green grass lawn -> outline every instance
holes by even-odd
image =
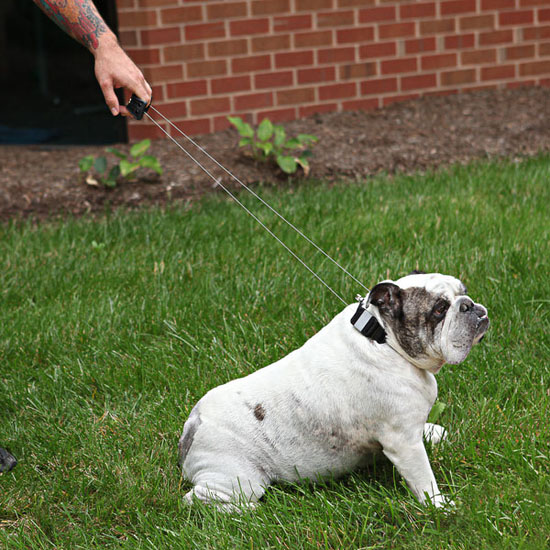
[[[390,465],[317,484],[271,487],[256,512],[233,516],[200,506],[187,507],[181,498],[188,488],[177,467],[177,442],[189,410],[208,389],[266,365],[295,349],[339,312],[341,304],[234,203],[223,197],[208,198],[189,207],[108,214],[102,218],[0,227],[0,445],[10,448],[20,461],[14,472],[0,476],[0,549],[144,548],[253,549],[350,548],[421,549],[546,548],[550,542],[549,320],[550,159],[543,157],[521,163],[477,164],[435,174],[376,179],[359,184],[333,186],[311,183],[277,192],[262,188],[259,193],[369,287],[386,277],[397,278],[416,268],[453,274],[464,281],[474,299],[487,305],[492,322],[488,336],[461,366],[445,366],[439,374],[439,400],[446,405],[438,421],[449,429],[449,442],[428,452],[441,489],[458,503],[455,511],[449,515],[419,506]],[[360,289],[269,212],[244,194],[240,196],[350,303]]]

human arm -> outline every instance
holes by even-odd
[[[145,79],[142,73],[120,46],[116,37],[106,24],[91,0],[33,0],[35,4],[43,10],[45,14],[67,33],[87,48],[95,58],[95,74],[104,96],[107,104],[113,115],[121,114],[126,115],[128,110],[120,104],[113,89],[123,87],[149,103],[151,96],[151,88]]]

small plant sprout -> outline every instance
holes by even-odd
[[[112,154],[119,159],[117,163],[109,167],[107,159],[105,156],[94,157],[93,155],[88,155],[79,160],[79,167],[81,174],[86,174],[86,182],[90,185],[98,186],[100,183],[107,187],[115,187],[121,178],[129,181],[137,178],[137,171],[141,168],[146,168],[154,171],[160,176],[163,172],[157,157],[145,154],[151,145],[149,138],[133,144],[128,155],[113,147],[107,147],[105,151]]]
[[[317,137],[307,134],[299,134],[291,139],[287,137],[284,127],[280,125],[275,125],[268,119],[263,119],[255,132],[251,125],[245,122],[239,117],[228,117],[229,122],[234,125],[241,137],[239,147],[249,147],[254,158],[260,161],[274,161],[282,171],[288,174],[295,174],[299,167],[303,169],[304,175],[308,176],[310,169],[308,159],[311,155],[311,151],[307,147],[318,141]]]

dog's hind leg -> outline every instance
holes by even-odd
[[[236,511],[242,509],[255,507],[255,503],[262,497],[271,480],[263,465],[248,459],[242,445],[237,444],[231,439],[224,437],[224,433],[210,427],[208,420],[201,417],[201,400],[192,410],[185,425],[179,444],[179,456],[184,478],[193,483],[193,489],[185,495],[186,502],[191,503],[196,499],[202,502],[212,504],[225,511]]]
[[[184,498],[188,503],[192,504],[195,498],[205,503],[214,505],[221,510],[229,512],[234,512],[243,511],[246,509],[254,509],[258,500],[262,497],[265,491],[265,487],[260,480],[253,480],[244,478],[229,477],[225,474],[206,473],[195,476],[193,480],[194,485],[193,489],[186,494]]]

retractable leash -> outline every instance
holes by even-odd
[[[289,226],[304,239],[327,258],[343,272],[366,291],[368,296],[369,289],[365,286],[342,266],[263,199],[220,163],[203,148],[149,103],[142,100],[133,94],[127,106],[128,111],[138,120],[142,119],[144,115],[150,120],[207,175],[218,185],[249,215],[259,224],[305,268],[335,296],[346,306],[347,302],[333,289],[291,249],[278,237],[227,188],[206,168],[156,121],[148,112],[149,108],[153,111],[186,139],[190,143],[240,185]],[[356,297],[359,302],[358,308],[351,320],[352,325],[365,336],[380,343],[385,343],[386,334],[383,328],[374,317],[367,310],[367,299],[359,295]]]

